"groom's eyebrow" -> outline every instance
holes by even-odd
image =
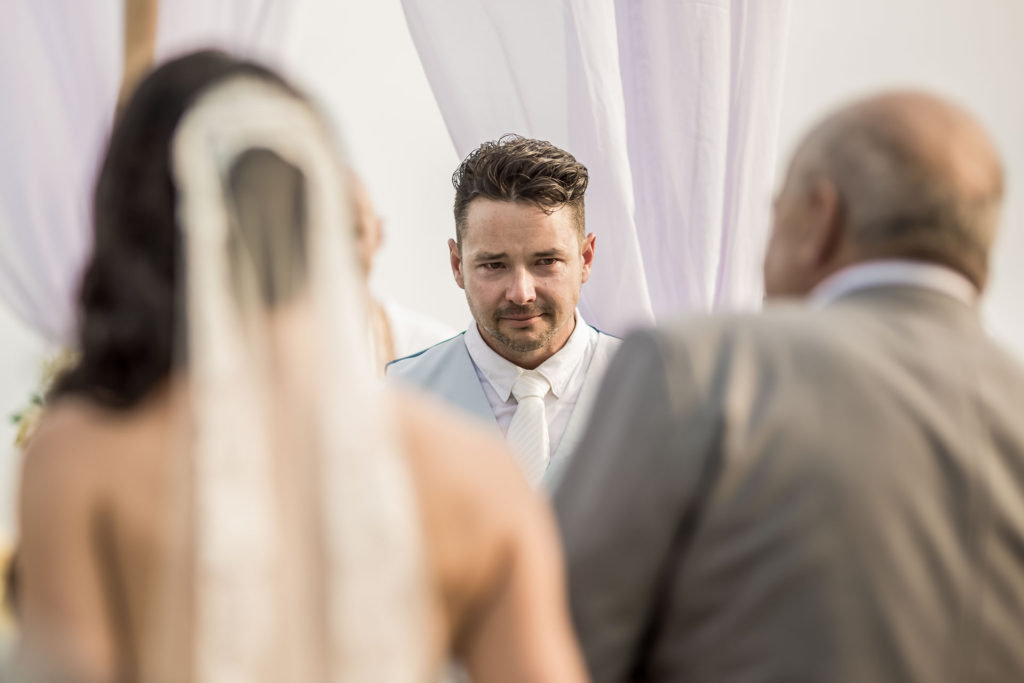
[[[503,252],[499,253],[479,252],[473,255],[473,259],[475,262],[494,261],[502,260],[507,258],[507,253]]]

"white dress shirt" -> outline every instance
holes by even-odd
[[[939,292],[972,306],[976,303],[979,295],[977,288],[966,277],[951,269],[937,264],[895,259],[873,261],[852,265],[833,274],[817,285],[810,294],[808,300],[812,306],[821,307],[848,293],[862,289],[892,285],[917,287]]]
[[[551,454],[556,453],[578,399],[598,342],[598,332],[585,323],[578,310],[575,315],[575,328],[562,348],[535,369],[550,382],[551,390],[544,398]],[[489,347],[480,334],[474,321],[466,330],[465,343],[475,367],[478,378],[500,429],[505,434],[518,405],[511,393],[513,385],[523,369],[502,357]]]

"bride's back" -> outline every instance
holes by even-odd
[[[181,385],[166,385],[129,411],[116,411],[78,399],[59,400],[42,421],[26,454],[22,494],[22,542],[19,565],[22,626],[26,633],[45,636],[37,652],[59,651],[71,670],[93,674],[83,680],[155,680],[151,672],[172,670],[190,657],[191,614],[188,610],[190,539],[173,537],[182,527],[168,523],[174,513],[185,513],[175,482],[188,455],[180,449],[188,412],[180,399]],[[454,654],[486,681],[574,681],[582,677],[564,606],[565,598],[555,532],[546,505],[528,490],[510,457],[493,437],[423,397],[396,392],[392,399],[419,506],[428,572],[429,661],[424,681]]]
[[[172,591],[171,576],[187,582],[191,556],[168,552],[172,547],[187,553],[188,544],[174,538],[173,512],[185,512],[176,478],[183,474],[182,431],[186,414],[176,408],[168,387],[161,388],[132,408],[115,410],[78,398],[63,398],[50,407],[34,433],[24,459],[20,506],[21,532],[17,566],[19,619],[30,667],[46,662],[63,667],[54,674],[82,673],[82,680],[152,680],[146,672],[157,668],[153,657],[190,656],[183,627],[190,614],[166,608]],[[179,599],[188,584],[178,584]],[[152,651],[158,640],[160,652]]]

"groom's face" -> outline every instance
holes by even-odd
[[[534,366],[545,360],[562,347],[574,328],[575,312],[582,284],[588,280],[594,253],[594,235],[582,237],[574,217],[574,208],[564,206],[548,212],[529,202],[514,202],[477,198],[468,207],[461,247],[452,239],[449,243],[453,274],[458,285],[465,290],[468,303],[483,338],[500,355],[521,366]]]

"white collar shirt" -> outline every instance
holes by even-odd
[[[550,382],[551,390],[544,398],[551,454],[556,453],[577,402],[598,343],[598,332],[586,323],[577,310],[575,317],[575,328],[562,348],[535,369]],[[475,322],[469,325],[465,335],[465,343],[476,370],[477,376],[500,429],[505,435],[517,407],[517,402],[511,393],[513,385],[524,370],[496,353],[483,339]]]
[[[863,289],[886,286],[907,286],[927,289],[945,294],[970,306],[976,305],[979,294],[977,288],[965,277],[952,269],[936,264],[905,260],[879,260],[849,266],[831,275],[816,286],[809,295],[808,301],[811,306],[820,308],[851,292]]]

